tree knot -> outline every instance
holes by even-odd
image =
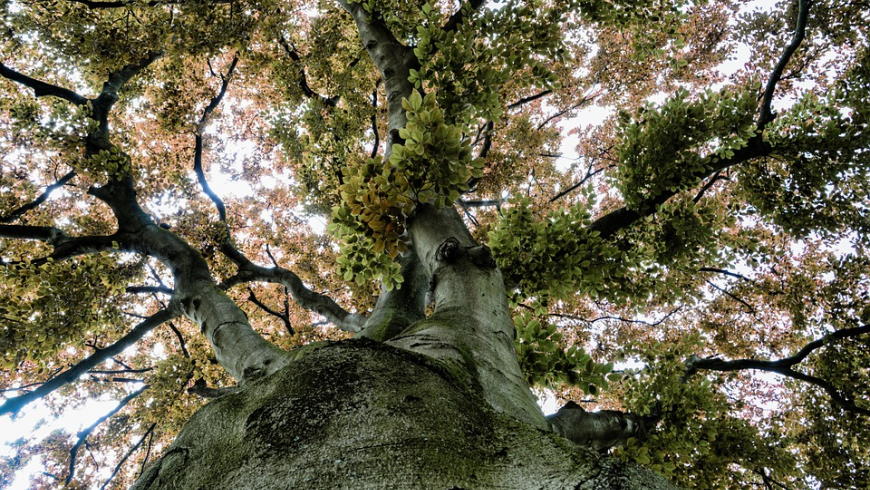
[[[439,245],[436,251],[436,260],[451,263],[457,260],[462,255],[462,248],[458,240],[453,237],[449,237]]]

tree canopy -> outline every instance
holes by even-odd
[[[426,232],[409,229],[431,210],[457,210],[473,245],[446,240],[436,248],[438,261],[465,252],[476,266],[501,270],[514,327],[516,355],[527,384],[584,407],[634,414],[649,426],[609,450],[688,487],[865,488],[870,482],[870,92],[870,10],[865,3],[819,0],[749,2],[581,0],[547,1],[246,0],[2,0],[0,51],[0,380],[3,416],[24,413],[40,402],[57,415],[95,398],[118,400],[116,407],[79,433],[25,438],[4,449],[0,482],[7,485],[30,460],[43,458],[35,486],[126,487],[171,442],[187,419],[210,398],[285,364],[280,351],[360,335],[383,342],[431,312],[438,281],[454,279],[411,267]]]

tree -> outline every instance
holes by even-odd
[[[19,442],[19,453],[2,464],[4,483],[30,458],[44,457],[43,486],[165,488],[263,488],[361,486],[649,488],[670,486],[865,487],[868,480],[870,281],[868,274],[869,11],[859,2],[788,0],[768,9],[685,1],[448,2],[219,0],[68,0],[33,2],[3,1],[0,200],[0,325],[4,398],[0,413],[15,415],[40,399],[57,412],[101,395],[119,400],[115,408],[75,435]],[[549,418],[543,415],[529,386],[570,401]],[[743,67],[725,76],[720,65],[745,46],[751,54]],[[582,123],[591,106],[611,111],[601,124]],[[578,136],[577,159],[562,156],[572,135]],[[311,227],[328,220],[328,234]]]

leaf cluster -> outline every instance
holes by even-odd
[[[557,326],[540,320],[540,316],[535,313],[524,311],[514,317],[514,323],[516,330],[515,346],[519,363],[528,383],[532,386],[559,389],[569,386],[580,387],[586,394],[597,395],[600,389],[606,389],[608,385],[607,375],[612,371],[612,363],[598,363],[579,345],[567,345]]]
[[[461,192],[467,189],[468,181],[480,172],[480,162],[472,158],[470,149],[459,126],[446,123],[443,112],[439,107],[433,94],[422,96],[416,90],[402,103],[407,115],[407,123],[399,132],[403,142],[394,144],[388,160],[373,158],[347,168],[348,174],[340,188],[341,204],[333,208],[333,219],[330,229],[342,240],[341,255],[337,261],[344,278],[360,283],[376,277],[382,280],[389,289],[401,283],[398,263],[393,260],[405,247],[402,238],[405,220],[412,214],[416,205],[423,203],[446,207],[456,200]]]
[[[703,175],[713,168],[720,160],[729,158],[755,134],[753,119],[756,103],[755,94],[752,90],[730,87],[719,92],[707,91],[695,99],[684,89],[680,89],[659,108],[647,104],[632,117],[626,112],[619,113],[618,142],[616,150],[619,162],[614,182],[630,208],[639,209],[648,201],[664,193],[684,190],[696,183],[698,175]]]

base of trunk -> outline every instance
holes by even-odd
[[[161,489],[406,488],[673,488],[652,471],[626,464],[579,447],[553,433],[540,430],[490,409],[463,377],[422,356],[368,340],[361,339],[330,344],[307,351],[275,374],[246,384],[243,389],[214,400],[194,415],[162,458],[149,466],[133,489]]]

